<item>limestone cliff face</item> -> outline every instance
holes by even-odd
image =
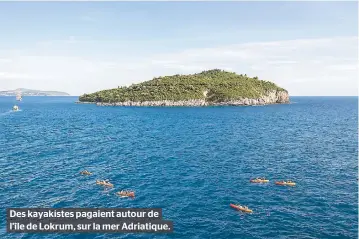
[[[235,100],[223,102],[215,103],[212,105],[261,105],[274,104],[278,104],[289,103],[289,96],[287,92],[283,91],[272,91],[267,94],[262,96],[262,97],[255,99],[246,98],[239,100]]]
[[[234,106],[253,105],[281,104],[285,103],[289,103],[289,94],[285,91],[271,91],[264,95],[259,98],[255,99],[245,98],[237,100],[226,101],[222,102],[210,102],[205,99],[198,99],[179,101],[164,100],[162,101],[150,101],[136,102],[130,101],[111,103],[98,102],[97,105],[100,106],[212,106],[210,105],[219,106],[223,106],[230,105]]]

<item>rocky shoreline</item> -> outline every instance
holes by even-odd
[[[151,101],[135,102],[131,101],[119,102],[77,102],[75,103],[88,104],[95,104],[98,106],[170,106],[182,106],[189,107],[212,106],[245,106],[258,105],[281,104],[290,103],[288,93],[284,91],[273,91],[268,93],[268,94],[257,99],[246,98],[238,100],[233,100],[222,102],[209,102],[204,99],[198,99],[178,101],[167,100],[157,101]]]

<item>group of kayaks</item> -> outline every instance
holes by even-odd
[[[128,197],[135,198],[135,193],[134,191],[126,190],[122,190],[118,192],[115,194],[121,197]],[[113,188],[114,186],[115,185],[108,181],[110,180],[96,180],[96,184],[99,185],[109,188]],[[88,176],[92,175],[92,173],[86,170],[80,172],[81,175]]]
[[[276,185],[289,186],[295,186],[296,184],[296,183],[290,180],[285,181],[283,180],[281,181],[276,181],[275,183]],[[256,179],[251,179],[250,182],[253,183],[268,183],[269,181],[268,179],[264,178],[254,178]]]
[[[248,208],[248,207],[243,205],[230,203],[230,207],[242,212],[247,213],[251,213],[254,211]],[[283,180],[281,181],[276,181],[275,183],[276,185],[287,186],[295,186],[296,184],[296,183],[290,180],[285,181]],[[264,178],[256,177],[258,178],[250,179],[251,184],[252,183],[269,183],[269,180],[265,178]]]

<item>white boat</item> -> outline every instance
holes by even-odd
[[[19,111],[19,107],[16,105],[13,106],[13,111]]]
[[[18,94],[17,92],[16,99],[18,101],[22,101],[22,97],[20,91]]]

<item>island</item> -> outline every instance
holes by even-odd
[[[22,88],[17,88],[19,89],[4,91],[0,91],[0,96],[16,96],[20,94],[22,96],[70,96],[69,94],[65,92],[55,91],[45,91],[28,89]]]
[[[79,97],[79,103],[95,103],[100,106],[220,106],[229,105],[233,106],[248,105],[261,105],[289,103],[289,96],[286,90],[269,81],[259,80],[258,77],[249,77],[245,74],[239,74],[218,69],[214,69],[195,74],[185,75],[175,75],[171,76],[157,77],[151,80],[125,87],[120,87],[113,89],[99,91],[91,94],[85,94]]]

